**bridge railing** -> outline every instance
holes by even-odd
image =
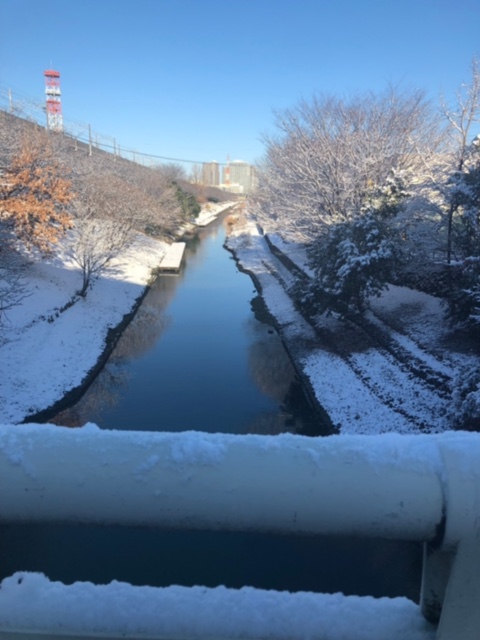
[[[1,523],[58,522],[140,525],[174,528],[363,536],[425,542],[425,547],[420,609],[414,615],[418,638],[468,640],[479,637],[480,621],[480,434],[456,433],[414,436],[336,436],[315,439],[296,436],[239,436],[193,432],[173,434],[100,430],[92,425],[77,430],[44,425],[0,426]],[[270,632],[265,628],[203,626],[196,615],[187,624],[185,611],[210,611],[210,620],[219,619],[219,609],[233,612],[225,618],[231,624],[238,607],[250,606],[244,590],[222,594],[183,588],[176,599],[169,590],[123,586],[128,595],[117,585],[103,586],[59,585],[37,575],[18,575],[4,581],[0,594],[0,628],[2,632],[122,636],[135,615],[125,622],[119,602],[137,599],[139,589],[149,589],[142,596],[155,610],[142,617],[153,621],[151,626],[145,623],[126,637],[306,637],[303,626],[277,628],[272,617]],[[77,625],[73,612],[67,620],[52,614],[68,610],[68,603],[90,589],[85,600],[98,607],[110,601],[109,629]],[[309,604],[314,609],[323,602],[325,610],[343,610],[346,604],[323,594],[289,594],[288,607],[304,609],[303,597],[316,599]],[[263,609],[284,607],[287,594],[257,595],[254,601],[264,602]],[[320,614],[317,620],[318,634],[308,631],[308,637],[336,638],[334,625],[323,629]],[[179,614],[166,622],[161,613],[166,608]],[[435,632],[420,620],[419,612],[436,625]],[[242,610],[239,620],[248,620],[248,611]],[[373,636],[358,636],[358,629],[352,628],[352,638]],[[28,602],[33,592],[35,605]],[[353,604],[363,599],[345,600]],[[397,637],[392,630],[388,639]]]

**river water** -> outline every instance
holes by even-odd
[[[248,276],[239,272],[233,257],[223,247],[227,227],[221,219],[188,242],[184,265],[179,276],[159,276],[101,373],[78,404],[56,417],[56,423],[75,427],[90,421],[108,429],[180,431],[192,429],[210,432],[275,434],[289,432],[319,437],[327,432],[305,399],[295,372]],[[42,571],[51,578],[68,583],[81,579],[103,584],[114,579],[137,584],[164,586],[171,584],[241,587],[247,585],[270,589],[320,591],[364,595],[418,597],[421,560],[419,545],[392,542],[212,532],[162,531],[144,528],[48,525],[0,526],[0,578],[19,570]]]
[[[220,219],[188,242],[182,271],[178,276],[164,275],[157,279],[134,319],[123,335],[107,365],[81,401],[73,408],[57,417],[57,423],[77,426],[89,421],[110,429],[181,431],[193,429],[209,432],[274,434],[287,431],[320,435],[323,428],[307,404],[293,368],[278,336],[271,326],[261,321],[265,311],[249,277],[239,272],[231,254],[224,249],[225,227]]]

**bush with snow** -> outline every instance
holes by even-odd
[[[452,178],[452,196],[457,214],[453,225],[456,252],[458,256],[457,260],[452,266],[455,276],[452,280],[451,290],[448,297],[449,313],[450,317],[458,322],[480,326],[480,137],[475,139],[466,154],[462,169],[456,172]]]
[[[448,314],[451,320],[460,327],[471,326],[480,327],[480,256],[470,256],[450,266],[451,275],[450,282],[450,288],[448,292],[446,303],[448,307]]]
[[[370,211],[352,220],[329,226],[318,238],[309,251],[310,262],[314,272],[314,277],[308,287],[307,298],[318,312],[334,311],[344,314],[354,311],[363,311],[368,297],[379,296],[392,278],[399,256],[398,247],[394,239],[395,235],[384,220],[375,211]]]
[[[472,370],[463,371],[456,375],[453,385],[453,424],[456,428],[460,429],[480,431],[480,367],[477,367]]]

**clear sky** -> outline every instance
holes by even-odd
[[[381,91],[391,82],[405,88],[423,88],[436,104],[442,91],[449,99],[461,82],[469,78],[471,58],[480,54],[480,0],[0,0],[0,85],[44,101],[44,69],[53,68],[61,72],[63,114],[66,120],[90,123],[94,130],[116,138],[120,145],[163,156],[201,161],[239,159],[255,163],[263,154],[262,133],[272,131],[272,110],[291,106],[315,93],[345,94],[363,90]]]

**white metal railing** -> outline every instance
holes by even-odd
[[[67,522],[142,525],[176,528],[352,535],[426,542],[422,585],[421,610],[429,620],[440,619],[435,637],[441,640],[468,640],[480,637],[480,434],[459,433],[413,436],[335,436],[315,439],[296,436],[239,436],[193,432],[175,434],[114,431],[103,431],[91,425],[79,430],[40,425],[0,426],[0,522]],[[52,593],[53,586],[39,588],[38,579],[28,575],[20,580],[13,578],[0,591],[0,627],[1,631],[56,633],[95,635],[99,631],[69,628],[65,621],[51,629],[38,610],[35,618],[26,600],[21,624],[8,617],[13,600],[21,610],[23,596],[35,581],[37,602],[43,592]],[[154,626],[127,637],[162,637],[162,628],[169,637],[255,637],[257,632],[207,629],[186,625],[184,615],[178,614],[178,626]],[[125,633],[125,625],[110,616],[109,629],[101,632],[111,638]],[[113,597],[108,588],[90,585],[96,594],[92,601]],[[56,599],[68,602],[74,588],[62,586],[66,591],[57,590]],[[318,622],[318,637],[335,638],[334,632],[327,636]],[[163,602],[166,591],[149,589]],[[229,602],[241,602],[242,596],[229,594]],[[213,616],[216,595],[209,598]],[[65,610],[57,602],[52,605],[57,612]],[[317,603],[330,596],[315,595]],[[422,638],[433,637],[425,627]],[[126,585],[134,594],[140,588]],[[358,630],[352,629],[352,637],[358,637]]]

